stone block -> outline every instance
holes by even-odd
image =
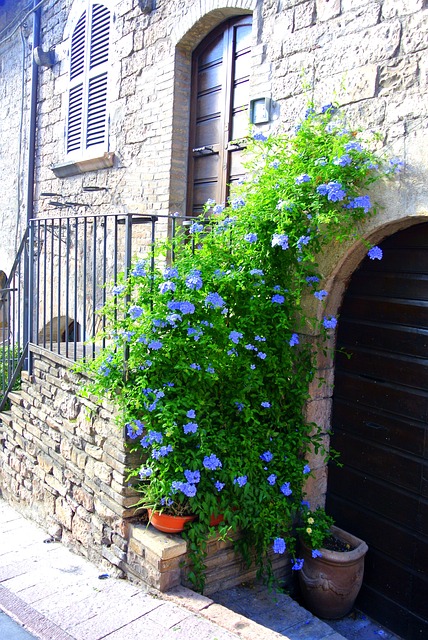
[[[151,526],[148,527],[142,524],[129,524],[129,536],[130,544],[133,538],[139,542],[142,546],[162,560],[165,560],[184,555],[187,550],[187,544],[180,536],[176,536],[157,531]]]
[[[89,512],[94,512],[94,499],[93,495],[88,492],[80,487],[73,487],[73,497],[76,502],[81,505]]]
[[[71,528],[73,537],[77,540],[82,543],[85,548],[89,547],[91,543],[91,527],[90,523],[85,520],[75,513],[72,519],[72,526]]]
[[[59,523],[63,525],[69,532],[72,528],[72,524],[73,512],[69,504],[62,497],[58,497],[55,503],[55,515]]]

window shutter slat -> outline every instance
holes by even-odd
[[[91,34],[90,57],[90,69],[95,67],[108,61],[109,43],[110,15],[109,11],[104,5],[94,4],[92,14]]]
[[[90,79],[89,84],[87,124],[86,146],[89,147],[97,144],[101,144],[105,141],[106,123],[107,87],[107,72]]]
[[[81,144],[82,119],[83,103],[83,84],[79,84],[70,89],[69,100],[68,122],[67,139],[67,152],[69,153],[80,148]]]
[[[71,44],[70,67],[70,79],[72,80],[84,71],[85,36],[86,18],[86,12],[84,12],[78,22],[73,33]]]

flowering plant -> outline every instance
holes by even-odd
[[[300,519],[301,525],[296,527],[296,531],[312,551],[312,557],[318,557],[322,555],[320,549],[324,546],[326,540],[331,534],[330,528],[334,523],[333,518],[327,515],[324,509],[319,507],[312,511],[309,507],[308,503],[304,503],[302,506]]]
[[[370,151],[369,141],[345,127],[331,104],[317,114],[312,106],[294,136],[255,134],[249,144],[248,178],[235,191],[228,204],[207,201],[203,215],[193,220],[188,232],[153,248],[154,260],[137,260],[129,272],[119,276],[105,309],[106,335],[111,341],[95,361],[82,365],[94,378],[89,390],[103,398],[107,393],[119,404],[121,425],[125,427],[131,449],[139,453],[139,461],[129,473],[142,495],[140,507],[197,514],[186,532],[196,569],[192,576],[198,588],[203,588],[203,555],[212,513],[225,515],[219,532],[242,531],[241,550],[255,546],[262,567],[269,549],[281,555],[287,549],[297,570],[302,564],[296,556],[294,524],[304,496],[304,483],[311,471],[307,461],[310,452],[321,449],[321,428],[304,420],[304,408],[315,369],[314,362],[316,347],[323,346],[336,325],[336,318],[322,313],[328,292],[323,288],[315,257],[331,242],[355,238],[357,227],[376,212],[365,189],[382,175],[380,160]],[[304,312],[303,302],[312,297],[316,307],[311,316]],[[373,260],[382,257],[379,247],[371,248]],[[385,172],[399,169],[395,162]]]

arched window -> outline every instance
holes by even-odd
[[[203,205],[210,197],[218,203],[224,203],[229,195],[229,185],[241,178],[244,172],[241,162],[242,148],[240,144],[233,144],[248,133],[249,80],[251,64],[251,47],[252,15],[247,15],[224,22],[204,39],[193,53],[191,101],[187,213],[191,215],[198,215],[202,210]]]
[[[78,20],[72,34],[70,52],[69,95],[66,143],[67,154],[71,157],[83,157],[90,154],[94,155],[107,150],[107,102],[108,68],[111,12],[104,4],[88,0],[87,7]]]

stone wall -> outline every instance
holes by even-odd
[[[186,576],[189,570],[186,542],[180,537],[161,533],[141,522],[146,514],[135,514],[134,507],[139,495],[127,484],[127,469],[134,461],[127,449],[122,435],[114,421],[114,411],[106,402],[98,406],[76,394],[86,379],[70,370],[71,363],[64,358],[37,347],[32,347],[33,370],[31,375],[23,374],[21,390],[10,394],[11,411],[0,414],[0,495],[25,515],[38,523],[52,536],[98,565],[107,568],[110,574],[143,582],[162,591],[181,584],[191,586]],[[208,542],[206,594],[255,578],[256,566],[247,567],[238,553],[233,550],[233,541],[214,538]],[[290,577],[288,558],[275,557],[273,563],[277,577]]]

